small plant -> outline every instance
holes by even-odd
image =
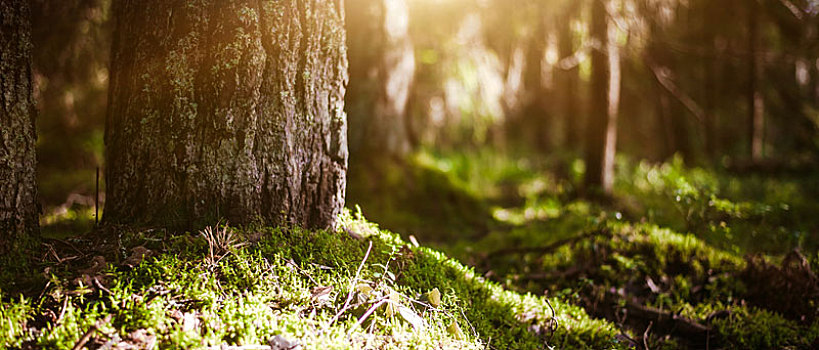
[[[208,245],[208,258],[209,262],[214,263],[218,261],[228,253],[238,247],[236,243],[237,240],[233,230],[226,225],[216,226],[216,228],[209,226],[199,232],[201,236],[203,236]]]

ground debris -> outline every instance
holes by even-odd
[[[748,290],[747,300],[751,303],[780,313],[785,317],[799,322],[810,323],[817,319],[819,315],[819,279],[812,270],[809,262],[798,250],[794,250],[785,256],[779,267],[758,255],[751,255],[746,258],[747,266],[745,270],[741,272],[740,277],[746,285],[754,287]]]

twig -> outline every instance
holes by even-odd
[[[649,350],[648,341],[649,333],[653,325],[653,321],[650,321],[643,335],[643,344],[646,350]]]
[[[95,227],[99,225],[99,212],[100,190],[99,192],[100,184],[100,168],[98,165],[96,168],[96,176],[95,199],[95,203],[94,201],[95,209]]]
[[[58,325],[64,316],[65,314],[68,302],[68,298],[66,295],[63,299],[63,302],[60,313],[55,321],[55,325]]]
[[[701,124],[705,122],[706,114],[704,110],[698,105],[696,101],[678,87],[666,71],[662,71],[659,67],[658,68],[648,55],[644,55],[644,60],[659,84],[662,87],[681,103],[685,108],[689,110],[697,122]]]
[[[631,298],[620,296],[610,292],[605,292],[604,298],[604,302],[609,308],[616,309],[622,308],[627,311],[631,321],[630,323],[633,327],[637,327],[636,324],[645,324],[648,322],[653,322],[653,327],[658,329],[662,332],[666,331],[671,334],[701,347],[707,342],[710,335],[711,327],[701,324],[696,321],[674,313],[643,305]]]
[[[55,241],[63,244],[71,248],[83,257],[88,255],[88,253],[84,252],[79,249],[74,245],[67,241],[61,239],[55,238],[45,238],[48,240]]]
[[[381,306],[386,303],[390,301],[388,296],[382,298],[366,311],[358,320],[356,324],[356,326],[360,326],[364,321],[365,320]],[[356,328],[354,326],[351,330],[351,331]]]
[[[520,277],[522,280],[529,281],[550,281],[560,279],[568,279],[574,276],[595,271],[596,266],[589,264],[585,264],[587,265],[579,266],[575,265],[563,271],[559,271],[554,273],[535,273]]]
[[[37,299],[37,300],[41,300],[43,296],[48,289],[52,282],[50,279],[43,288]]]
[[[355,291],[355,287],[358,281],[361,272],[370,254],[373,244],[370,240],[368,248],[359,266],[353,279],[352,279],[349,291],[348,296],[339,312],[331,319],[327,325],[328,329],[333,323],[337,321],[340,316],[349,308],[349,304],[353,297]]]
[[[551,330],[550,335],[547,341],[547,345],[550,343],[555,333],[559,327],[559,322],[556,313],[556,311],[547,297],[542,298],[545,300],[550,309],[552,313],[552,319],[554,326]]]
[[[93,335],[101,326],[111,321],[112,315],[108,314],[103,320],[99,320],[92,325],[85,333],[75,345],[71,350],[81,350],[90,339]]]
[[[97,287],[103,291],[104,291],[110,295],[113,295],[113,293],[108,289],[104,286],[102,284],[97,277],[98,276],[94,276],[93,279],[93,281]]]

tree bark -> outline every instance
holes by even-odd
[[[36,113],[33,99],[30,12],[27,0],[0,0],[0,255],[19,249],[21,244],[38,233],[38,217],[37,192],[35,176],[36,163],[35,148],[36,133],[34,124]]]
[[[351,159],[351,164],[378,163],[387,158],[402,160],[412,150],[407,120],[407,104],[415,72],[415,60],[413,46],[409,36],[409,19],[408,6],[404,0],[346,0],[346,6],[351,79],[346,101],[350,125],[349,135]]]
[[[185,228],[200,226],[222,218],[235,225],[258,221],[274,225],[298,224],[307,227],[327,227],[332,225],[344,202],[347,161],[346,122],[343,99],[347,82],[347,61],[342,8],[338,1],[319,0],[239,1],[197,0],[121,0],[113,2],[115,24],[108,112],[106,123],[107,197],[104,223]]]
[[[617,121],[619,105],[620,81],[620,64],[619,49],[616,42],[616,36],[617,30],[615,26],[609,26],[608,12],[606,8],[608,1],[604,0],[592,1],[592,13],[590,35],[594,38],[596,46],[591,55],[592,72],[591,83],[590,110],[587,133],[585,185],[587,189],[600,189],[604,195],[608,195],[612,193],[614,181],[614,160],[616,151],[617,135]]]

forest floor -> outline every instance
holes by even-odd
[[[679,159],[663,164],[619,160],[615,196],[607,201],[587,201],[576,194],[583,168],[581,163],[507,156],[484,150],[470,154],[419,154],[408,164],[350,184],[348,203],[355,203],[334,230],[319,232],[292,228],[214,226],[198,232],[134,231],[127,229],[75,236],[90,230],[93,209],[78,204],[43,218],[45,241],[19,256],[0,257],[0,348],[111,349],[162,348],[257,349],[388,349],[703,348],[771,348],[810,349],[819,347],[819,232],[819,177],[812,173],[743,176],[685,167]]]
[[[408,167],[395,170],[402,175],[387,176],[386,185],[373,185],[373,178],[363,182],[372,188],[352,189],[352,194],[395,191],[391,194],[350,199],[361,204],[367,217],[394,231],[412,235],[475,269],[478,273],[512,291],[554,297],[568,304],[581,306],[591,316],[611,323],[629,346],[640,348],[776,348],[819,349],[819,280],[815,272],[819,266],[819,172],[808,170],[746,175],[686,167],[679,158],[660,164],[619,159],[614,197],[590,202],[577,193],[583,170],[582,162],[530,157],[511,157],[488,150],[465,154],[419,154]]]

